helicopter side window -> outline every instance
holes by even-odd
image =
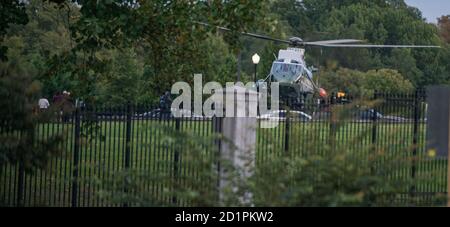
[[[276,62],[284,62],[284,59],[277,59]]]
[[[291,60],[291,63],[296,64],[298,64],[301,63],[295,60]]]

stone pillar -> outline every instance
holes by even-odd
[[[427,102],[428,106],[427,111],[427,144],[426,142],[427,151],[434,151],[438,157],[450,159],[450,86],[431,86],[427,88]],[[448,172],[447,179],[448,207],[450,207],[450,165],[447,163]]]
[[[438,157],[445,158],[448,156],[450,143],[449,139],[450,135],[450,86],[431,86],[427,88],[427,102],[428,106],[427,111],[427,145],[427,151],[433,150]]]
[[[222,135],[224,139],[221,144],[220,151],[220,156],[221,164],[219,174],[220,179],[219,184],[221,203],[225,200],[225,191],[230,190],[236,191],[238,189],[230,183],[231,177],[238,177],[240,182],[244,182],[252,175],[252,171],[255,165],[256,137],[257,118],[256,117],[257,109],[258,93],[240,86],[235,86],[231,87],[227,87],[223,92],[225,115],[222,119]],[[252,196],[250,192],[245,192],[240,198],[241,205],[251,205]],[[233,174],[238,172],[238,176]]]

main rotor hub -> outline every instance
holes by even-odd
[[[304,41],[301,38],[297,37],[293,37],[289,39],[290,45],[294,47],[301,47],[304,45]]]

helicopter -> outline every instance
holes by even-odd
[[[243,32],[239,32],[240,35],[263,40],[286,44],[290,47],[286,49],[280,49],[278,55],[272,64],[271,70],[267,77],[256,82],[256,89],[263,88],[265,89],[270,86],[265,87],[264,84],[275,82],[279,83],[280,98],[287,100],[295,100],[301,102],[311,95],[317,94],[322,98],[326,98],[328,95],[325,89],[319,87],[313,78],[313,73],[318,70],[311,66],[309,67],[305,60],[306,47],[333,48],[440,48],[440,46],[428,45],[386,45],[364,44],[365,41],[356,39],[343,39],[316,41],[305,41],[298,37],[293,37],[286,40],[254,33]],[[211,25],[203,22],[195,22],[201,25],[215,28],[222,31],[231,32],[231,29],[224,27]]]

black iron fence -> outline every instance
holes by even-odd
[[[358,160],[362,161],[373,158],[377,153],[380,157],[378,173],[380,169],[391,168],[390,173],[384,173],[390,179],[406,182],[410,182],[402,191],[403,196],[395,197],[400,200],[395,202],[399,205],[424,205],[428,206],[440,204],[436,198],[446,194],[446,179],[447,159],[442,157],[435,157],[435,151],[426,151],[426,112],[427,108],[425,91],[419,90],[410,94],[399,94],[375,93],[370,100],[360,100],[350,97],[332,97],[328,100],[310,100],[306,102],[299,100],[286,100],[280,105],[283,109],[276,117],[280,126],[272,129],[258,129],[258,154],[257,161],[270,161],[270,156],[286,153],[302,156],[319,153],[324,149],[323,145],[336,149],[353,149]],[[261,120],[273,118],[273,114],[261,115]],[[274,150],[269,148],[268,144],[277,146]],[[388,165],[396,165],[394,169]]]
[[[116,202],[110,198],[131,196],[130,200],[137,198],[153,202],[141,205],[171,205],[184,206],[190,203],[166,191],[175,185],[197,187],[207,191],[216,191],[217,182],[216,175],[203,176],[193,163],[198,161],[211,162],[216,161],[218,139],[213,136],[220,131],[217,119],[191,114],[191,117],[176,118],[152,105],[126,105],[121,107],[99,108],[78,108],[70,114],[62,115],[39,124],[36,130],[38,138],[45,138],[57,134],[62,134],[66,141],[60,145],[62,152],[61,156],[53,158],[46,169],[27,172],[18,165],[5,165],[0,168],[0,201],[7,206],[70,206],[74,207],[95,206],[127,206],[131,204]],[[432,153],[425,150],[426,120],[425,94],[420,91],[413,94],[375,94],[374,99],[368,102],[333,98],[327,101],[313,100],[305,103],[297,102],[278,112],[269,112],[258,117],[260,125],[267,121],[277,122],[278,128],[257,128],[257,146],[256,163],[269,162],[274,157],[286,152],[300,156],[320,152],[321,147],[314,145],[323,144],[334,147],[351,145],[362,159],[369,157],[371,151],[375,149],[382,150],[390,158],[394,154],[408,160],[408,165],[392,174],[393,179],[433,179],[428,181],[414,184],[404,190],[405,196],[419,196],[424,199],[422,205],[439,205],[425,198],[446,192],[446,176],[447,160],[434,157]],[[127,180],[131,176],[125,171],[138,169],[154,180]],[[201,152],[195,156],[188,156],[189,148],[196,140],[200,144]],[[132,187],[125,187],[123,182],[133,184]],[[121,179],[117,182],[117,173],[122,173]],[[115,191],[116,195],[111,196],[110,191]],[[125,188],[119,194],[120,188]],[[139,195],[145,192],[145,196]]]

